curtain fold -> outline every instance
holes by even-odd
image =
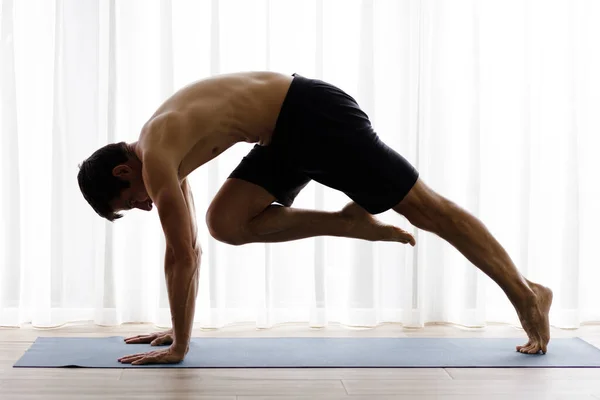
[[[26,322],[42,328],[85,319],[104,325],[143,321],[169,326],[170,316],[163,269],[165,243],[156,212],[133,212],[113,224],[96,217],[81,195],[76,181],[77,165],[99,147],[114,141],[135,141],[144,122],[169,95],[190,82],[215,74],[252,70],[270,70],[327,80],[353,95],[370,117],[379,136],[416,166],[425,182],[481,219],[506,249],[519,269],[530,279],[550,286],[556,294],[550,323],[567,329],[600,319],[600,296],[594,283],[600,278],[600,250],[596,243],[600,216],[600,94],[599,3],[592,0],[494,0],[490,1],[392,0],[135,0],[124,2],[112,0],[0,0],[0,326],[17,326]],[[196,203],[203,255],[195,326],[214,328],[237,322],[254,322],[260,329],[287,322],[304,322],[317,328],[333,321],[360,327],[395,321],[414,328],[433,321],[481,327],[490,322],[519,323],[514,310],[500,289],[453,248],[434,235],[414,229],[403,217],[389,211],[378,217],[416,234],[417,247],[326,237],[276,244],[225,245],[210,238],[203,217],[217,190],[251,146],[240,143],[188,177]],[[345,195],[312,182],[299,194],[294,207],[338,211],[349,201]]]
[[[20,172],[19,163],[20,159],[19,144],[16,134],[17,126],[15,64],[14,33],[14,1],[5,1],[1,3],[0,16],[0,57],[2,61],[0,65],[0,126],[2,134],[0,134],[0,151],[2,163],[0,173],[0,184],[3,194],[0,198],[0,213],[2,224],[0,224],[0,302],[0,319],[4,321],[17,321],[19,304],[21,296],[21,260],[20,251],[21,247],[20,194],[19,176]]]

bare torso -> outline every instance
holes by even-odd
[[[269,143],[276,124],[277,118],[293,77],[273,72],[251,72],[222,75],[202,80],[184,87],[164,102],[145,125],[138,140],[138,155],[143,160],[143,152],[167,150],[173,164],[177,166],[179,179],[182,180],[197,168],[211,160],[236,143],[240,142],[257,143],[265,146]],[[151,129],[169,118],[174,115],[177,123],[172,129]]]

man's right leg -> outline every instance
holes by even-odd
[[[354,238],[373,241],[394,241],[414,244],[414,238],[408,233],[397,227],[381,223],[353,203],[339,212],[331,212],[315,210],[309,210],[273,205],[275,198],[265,189],[255,184],[239,179],[232,178],[226,181],[213,200],[207,212],[206,220],[211,235],[217,240],[234,245],[239,245],[258,242],[263,243],[284,242],[318,236],[332,236]]]
[[[504,291],[516,309],[523,326],[530,339],[526,345],[516,347],[519,352],[534,354],[540,351],[546,352],[550,337],[548,315],[552,300],[552,290],[529,281],[520,274],[505,250],[492,235],[482,222],[462,208],[435,192],[419,179],[410,191],[394,210],[403,215],[416,227],[436,234],[451,244],[476,266],[496,282]]]

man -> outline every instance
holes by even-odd
[[[506,252],[480,221],[449,200],[434,192],[420,179],[417,171],[400,155],[380,141],[367,116],[350,96],[338,88],[323,81],[269,72],[253,72],[217,76],[194,83],[182,89],[166,100],[143,127],[137,142],[111,144],[98,150],[80,166],[78,180],[83,196],[99,215],[111,221],[121,217],[120,211],[134,209],[150,210],[156,205],[166,240],[165,272],[173,325],[170,331],[125,339],[127,343],[171,344],[167,349],[124,357],[119,361],[136,364],[181,362],[188,350],[195,307],[201,251],[198,241],[194,204],[190,187],[186,178],[190,173],[238,142],[256,143],[215,196],[205,216],[209,232],[217,240],[234,245],[256,242],[282,242],[323,235],[415,244],[414,237],[399,228],[381,223],[373,215],[392,209],[404,216],[416,227],[436,234],[450,243],[501,287],[514,306],[530,340],[517,351],[530,354],[545,352],[550,338],[548,316],[553,293],[547,288],[529,281],[520,274]],[[338,213],[291,208],[295,198],[311,179],[343,192],[353,201]]]

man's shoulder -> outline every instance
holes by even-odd
[[[156,136],[161,134],[162,132],[167,131],[173,128],[180,128],[181,125],[185,123],[186,118],[186,114],[177,110],[166,110],[153,116],[147,121],[143,128],[143,131],[148,134]]]
[[[169,135],[168,132],[174,129],[179,129],[178,125],[181,124],[177,116],[169,113],[169,115],[163,114],[153,118],[144,125],[138,142],[139,152],[139,157],[143,164],[150,163],[170,164],[169,160],[175,161],[178,146],[175,140],[175,135]]]
[[[166,111],[152,116],[144,125],[141,130],[139,140],[143,151],[151,151],[158,150],[170,147],[169,143],[172,142],[173,135],[169,135],[169,132],[177,131],[181,131],[186,123],[186,118],[183,113],[175,111]]]

